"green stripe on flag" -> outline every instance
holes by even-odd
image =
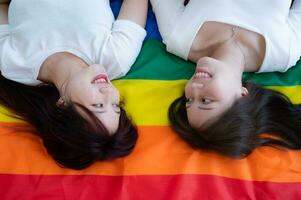
[[[144,44],[140,54],[137,59],[127,76],[123,79],[137,79],[160,80],[168,80],[189,79],[194,72],[195,64],[184,60],[176,56],[166,52],[165,45],[159,41],[155,40],[147,40]],[[244,80],[251,80],[256,83],[266,86],[286,86],[301,85],[301,62],[299,61],[297,65],[289,70],[285,73],[274,72],[272,73],[244,73]]]

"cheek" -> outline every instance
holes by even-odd
[[[215,85],[215,86],[211,88],[209,97],[210,96],[214,99],[219,101],[220,102],[227,102],[231,101],[231,100],[235,94],[233,88],[229,87],[230,86],[220,85]]]
[[[211,94],[215,96],[215,98],[219,99],[221,103],[227,107],[229,107],[235,100],[237,96],[238,91],[237,87],[230,84],[222,84],[215,88],[215,89],[213,94]]]
[[[87,104],[94,99],[94,94],[92,88],[88,86],[83,84],[80,84],[73,88],[73,90],[71,92],[71,97],[72,101],[74,101],[83,104]]]
[[[185,96],[189,95],[191,90],[190,83],[189,81],[185,86],[184,90]]]
[[[198,128],[202,126],[203,122],[203,119],[201,113],[198,113],[196,108],[189,108],[191,109],[187,109],[187,115],[189,124],[194,128]]]
[[[120,100],[120,95],[119,91],[115,88],[114,89],[114,98],[118,100],[119,102]]]

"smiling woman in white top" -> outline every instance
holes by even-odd
[[[96,161],[110,159],[127,155],[133,150],[137,139],[137,130],[127,116],[124,110],[120,105],[119,93],[110,81],[123,76],[127,73],[137,57],[146,34],[144,28],[146,19],[148,0],[124,0],[118,17],[115,21],[111,8],[109,0],[91,0],[87,1],[77,0],[45,0],[41,1],[29,0],[13,0],[8,4],[0,4],[0,68],[1,72],[0,85],[0,102],[34,126],[36,133],[41,137],[48,152],[60,165],[76,169],[82,169]]]
[[[264,145],[279,145],[293,149],[301,147],[301,136],[298,132],[301,128],[301,110],[299,105],[293,105],[284,95],[270,90],[266,90],[254,84],[242,82],[242,72],[265,72],[278,71],[283,72],[295,65],[301,55],[301,0],[290,1],[276,0],[235,1],[227,0],[150,0],[157,19],[160,32],[168,51],[182,58],[196,63],[195,73],[186,85],[184,95],[173,102],[169,110],[169,116],[172,126],[179,135],[193,147],[217,151],[222,154],[234,157],[240,157],[249,154],[254,148]],[[262,137],[263,132],[273,133],[278,137]]]

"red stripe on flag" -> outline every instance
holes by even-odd
[[[247,181],[216,176],[202,175],[193,175],[133,176],[96,176],[90,175],[88,176],[80,175],[5,175],[0,175],[0,198],[6,200],[19,199],[24,200],[41,199],[70,200],[68,199],[84,200],[112,200],[116,199],[129,200],[163,200],[170,199],[175,200],[212,199],[265,199],[283,199],[290,200],[301,199],[301,183],[277,183],[269,182]]]

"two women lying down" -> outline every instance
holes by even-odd
[[[137,138],[137,130],[120,105],[119,93],[109,81],[126,75],[137,56],[146,34],[144,28],[148,2],[144,0],[124,0],[118,18],[114,19],[108,0],[92,0],[88,2],[65,0],[64,2],[53,0],[31,3],[30,1],[12,0],[9,5],[1,3],[0,48],[0,67],[1,71],[0,84],[0,103],[31,124],[41,138],[48,152],[60,165],[75,169],[83,169],[98,160],[105,160],[128,155],[134,148]],[[200,1],[196,0],[151,0],[161,34],[168,51],[182,58],[196,63],[195,73],[187,83],[183,95],[172,103],[169,110],[169,118],[176,133],[193,147],[217,152],[227,156],[239,158],[249,154],[257,147],[267,145],[297,149],[301,149],[301,106],[293,104],[282,94],[249,82],[242,82],[242,72],[268,72],[277,71],[284,72],[296,64],[301,54],[301,18],[301,0],[289,1],[273,0],[252,2],[244,1],[235,2],[211,0]],[[273,137],[268,136],[262,133],[271,133]]]

